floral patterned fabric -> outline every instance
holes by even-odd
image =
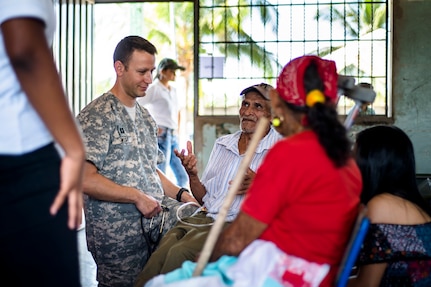
[[[368,231],[358,258],[358,266],[376,263],[387,262],[388,266],[382,279],[380,286],[401,286],[405,287],[412,286],[416,287],[427,286],[431,286],[431,223],[416,225],[373,224],[371,224]]]

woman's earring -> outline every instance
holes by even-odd
[[[284,117],[277,117],[277,116],[273,118],[272,121],[272,125],[275,127],[279,127],[282,123],[284,119],[282,118]]]

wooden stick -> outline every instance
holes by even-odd
[[[208,261],[211,255],[216,242],[224,224],[227,213],[239,189],[256,149],[268,126],[268,119],[261,117],[258,122],[255,133],[253,135],[244,157],[238,169],[237,173],[223,202],[223,204],[209,233],[193,273],[192,277],[200,276]]]

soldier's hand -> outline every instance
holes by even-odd
[[[162,211],[161,205],[160,204],[154,197],[147,195],[144,193],[140,192],[140,194],[139,198],[135,204],[138,210],[143,214],[145,218],[151,218],[155,216],[160,212]]]

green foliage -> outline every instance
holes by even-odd
[[[371,0],[366,0],[360,4],[354,4],[336,5],[330,4],[316,12],[315,19],[318,20],[324,20],[329,21],[332,23],[338,23],[344,27],[347,35],[356,38],[360,36],[371,32],[380,28],[386,28],[386,5],[381,3],[376,3]]]
[[[199,34],[200,40],[209,39],[216,43],[221,43],[217,47],[220,53],[226,57],[237,58],[247,58],[255,65],[263,70],[263,74],[270,76],[274,76],[273,65],[277,61],[272,54],[267,51],[254,40],[252,36],[243,29],[243,22],[251,16],[250,2],[243,0],[230,2],[226,0],[217,0],[211,2],[212,10],[206,7],[199,10]],[[194,41],[193,32],[194,7],[192,2],[151,3],[151,8],[147,4],[142,14],[145,21],[145,36],[157,46],[170,45],[174,44],[178,55],[178,61],[183,64],[192,62]],[[277,9],[265,0],[258,0],[253,3],[253,9],[255,9],[263,25],[268,25],[272,31],[277,31],[277,24],[278,14]],[[206,53],[203,47],[199,46],[200,53]],[[171,39],[173,29],[175,32],[175,39]]]
[[[199,24],[201,41],[205,39],[209,39],[216,43],[221,43],[217,47],[221,53],[227,57],[232,57],[238,59],[246,57],[255,65],[263,70],[263,74],[270,77],[274,75],[273,67],[273,63],[278,64],[277,60],[272,53],[265,50],[244,28],[244,21],[251,17],[252,9],[256,9],[259,16],[259,20],[263,26],[269,26],[273,32],[277,32],[278,26],[278,12],[275,6],[270,5],[269,1],[263,0],[253,1],[253,8],[250,7],[250,2],[242,0],[237,1],[233,4],[223,0],[217,0],[212,5],[212,10],[205,7],[200,10],[200,17]],[[203,53],[207,52],[200,47],[200,52]]]

